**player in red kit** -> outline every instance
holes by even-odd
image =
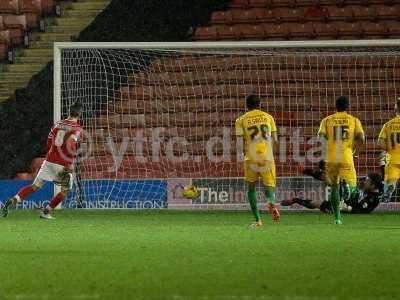
[[[75,103],[70,108],[70,113],[68,118],[57,123],[52,128],[48,137],[47,146],[47,155],[33,183],[23,188],[14,196],[7,201],[2,209],[3,216],[6,217],[10,206],[21,202],[31,194],[42,188],[46,181],[54,182],[61,185],[61,191],[51,201],[48,206],[41,211],[40,217],[46,219],[53,219],[50,212],[62,202],[72,188],[73,182],[73,169],[74,163],[77,153],[77,145],[81,135],[82,129],[79,122],[82,112],[82,105]]]

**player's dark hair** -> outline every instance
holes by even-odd
[[[75,103],[70,106],[70,117],[76,118],[80,118],[82,113],[83,108],[82,104],[78,103]]]
[[[368,175],[368,179],[369,177],[372,183],[373,183],[376,188],[380,190],[383,189],[382,178],[382,176],[380,174],[376,173],[369,173]]]
[[[336,109],[338,112],[342,112],[347,110],[349,106],[349,99],[345,96],[341,96],[336,99]]]
[[[247,109],[252,110],[252,109],[256,109],[260,107],[260,100],[258,96],[254,95],[250,95],[246,97],[246,103]]]

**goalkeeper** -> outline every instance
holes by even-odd
[[[351,193],[349,193],[349,188],[345,181],[341,181],[339,190],[340,200],[340,208],[342,212],[357,214],[364,214],[371,213],[379,205],[383,192],[382,178],[380,174],[370,172],[363,182],[360,183],[358,188]],[[332,213],[332,207],[329,201],[308,200],[308,199],[293,198],[289,200],[285,200],[281,202],[281,206],[290,206],[294,204],[298,204],[310,209],[315,209],[317,208],[326,213]],[[303,174],[310,176],[317,180],[324,181],[325,171],[325,162],[321,161],[318,169],[304,169]]]
[[[250,203],[251,209],[255,218],[255,222],[250,225],[253,227],[259,227],[263,225],[257,205],[256,186],[257,179],[261,177],[265,190],[265,197],[268,203],[269,211],[274,221],[279,221],[280,217],[279,211],[275,206],[275,191],[276,181],[275,164],[273,154],[274,145],[277,145],[277,129],[273,117],[260,109],[260,98],[254,95],[249,95],[246,99],[247,112],[237,119],[235,125],[236,135],[239,142],[244,142],[245,155],[244,170],[244,175],[245,179],[248,184],[248,199]]]

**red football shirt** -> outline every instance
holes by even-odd
[[[47,146],[47,150],[46,161],[60,165],[64,166],[68,166],[74,163],[77,154],[76,149],[77,144],[80,138],[82,129],[79,123],[69,119],[67,119],[59,122],[54,125],[51,130],[48,137]]]

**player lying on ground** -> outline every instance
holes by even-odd
[[[32,185],[29,185],[23,188],[14,196],[7,201],[2,209],[2,213],[5,218],[8,214],[10,206],[21,202],[31,194],[37,191],[44,185],[45,181],[55,182],[61,185],[61,191],[51,201],[48,206],[41,211],[40,218],[52,219],[50,212],[62,202],[72,188],[73,180],[73,166],[76,155],[76,147],[82,131],[79,122],[80,117],[82,113],[82,106],[79,104],[75,104],[70,107],[70,114],[68,118],[57,123],[52,128],[48,138],[47,145],[48,151],[45,159]]]
[[[326,165],[325,182],[331,189],[330,199],[334,216],[334,224],[341,224],[339,187],[340,179],[345,180],[352,190],[356,189],[357,177],[353,159],[353,152],[363,144],[365,140],[364,133],[360,120],[346,112],[349,106],[349,101],[347,97],[342,96],[336,99],[336,113],[330,115],[322,120],[318,134],[321,141],[325,146],[326,150]]]
[[[260,217],[260,213],[257,206],[256,183],[260,176],[265,189],[265,196],[268,203],[269,211],[274,221],[277,221],[281,218],[279,212],[275,206],[275,198],[276,176],[274,157],[273,153],[274,145],[277,146],[277,129],[273,117],[260,109],[260,99],[254,95],[249,95],[246,99],[247,112],[237,119],[235,124],[236,134],[237,138],[243,140],[245,158],[244,165],[244,175],[245,179],[248,184],[248,199],[256,221],[250,226],[255,227],[262,226],[262,221]]]
[[[345,181],[341,181],[339,191],[341,202],[340,208],[342,212],[346,212],[358,214],[359,213],[371,213],[379,205],[383,192],[382,179],[381,175],[376,173],[369,173],[363,182],[359,184],[359,187],[351,193],[349,193],[348,186]],[[315,209],[317,208],[326,213],[332,213],[332,206],[330,201],[310,200],[306,199],[295,198],[288,200],[281,201],[281,206],[290,206],[294,204],[298,204],[310,209]],[[304,169],[303,174],[310,176],[317,180],[324,181],[325,167],[324,162],[320,162],[319,168],[315,169]]]
[[[396,116],[392,119],[386,123],[384,125],[379,135],[378,143],[381,149],[387,152],[386,157],[385,155],[386,160],[384,182],[384,192],[383,201],[389,202],[395,189],[397,182],[400,177],[400,98],[398,98],[395,105]]]

